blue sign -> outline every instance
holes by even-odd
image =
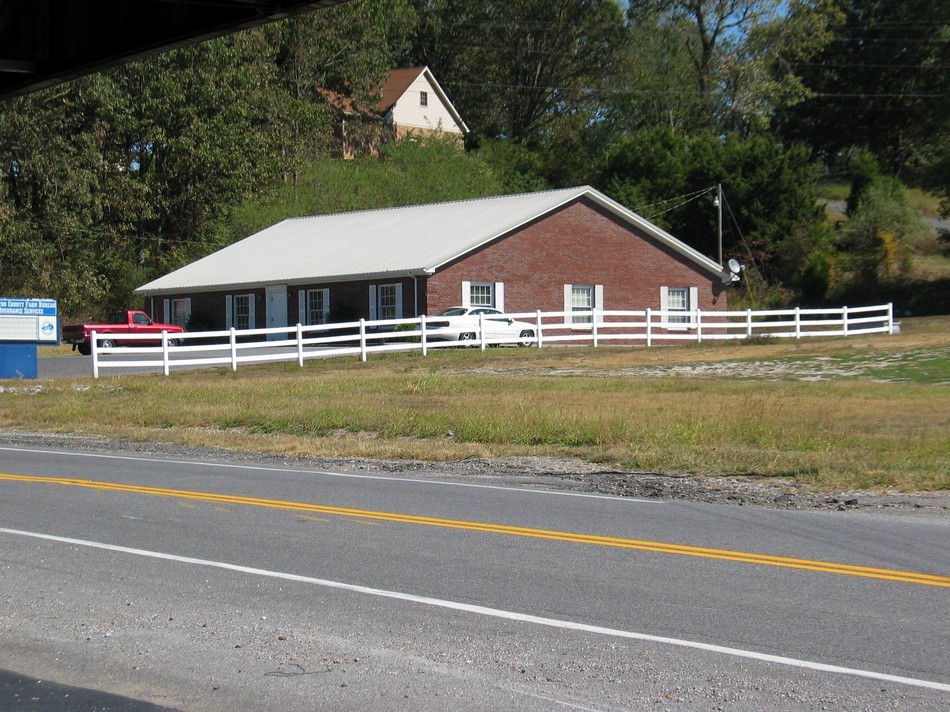
[[[0,315],[23,316],[57,316],[58,312],[57,303],[55,299],[0,298]]]
[[[0,342],[13,342],[31,344],[57,344],[59,340],[59,326],[58,307],[56,299],[36,298],[0,298]]]

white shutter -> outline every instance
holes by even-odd
[[[604,310],[604,285],[594,285],[594,298],[593,309],[598,310]],[[602,316],[601,319],[602,322]]]
[[[495,282],[494,284],[495,308],[501,311],[505,311],[504,286],[504,282]]]
[[[571,312],[572,312],[572,284],[565,284],[563,288],[564,304],[565,317],[564,318],[564,324],[569,325],[573,323]]]
[[[467,307],[471,306],[471,281],[461,281],[461,297],[460,306]]]
[[[660,310],[665,312],[668,308],[668,287],[660,287]],[[668,320],[668,315],[664,315],[661,320],[665,321]]]
[[[689,300],[688,309],[692,311],[698,308],[698,287],[689,287]],[[695,323],[695,319],[690,315],[689,321],[691,323]]]
[[[403,286],[400,282],[395,285],[395,318],[399,319],[403,317],[403,301],[402,296]]]
[[[377,320],[377,290],[376,285],[369,285],[369,320]]]
[[[248,329],[256,329],[255,307],[256,299],[254,294],[247,295],[249,303],[249,315],[248,322],[249,324]]]
[[[167,324],[170,323],[170,299],[163,299],[163,322]]]
[[[305,289],[300,289],[298,292],[298,323],[302,325],[307,325],[307,316],[306,299],[307,295]]]
[[[330,301],[330,292],[329,288],[323,288],[323,302],[324,310],[323,319],[324,323],[329,323]]]
[[[226,325],[226,329],[230,329],[233,325],[233,298],[230,294],[226,296],[225,301],[226,317],[225,321]]]

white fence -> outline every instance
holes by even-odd
[[[351,355],[366,361],[370,353],[420,351],[424,357],[430,349],[462,346],[482,348],[512,342],[487,338],[483,320],[467,331],[475,334],[472,342],[433,340],[427,324],[445,318],[423,316],[418,318],[353,322],[349,323],[242,330],[162,334],[160,347],[153,346],[157,335],[124,335],[119,338],[129,346],[101,347],[99,341],[116,341],[116,334],[92,334],[93,375],[98,378],[103,369],[160,369],[167,376],[172,368],[223,365],[236,372],[239,364],[296,361],[301,367],[306,360]],[[797,338],[896,333],[892,304],[871,307],[753,311],[634,311],[536,312],[505,315],[531,325],[532,337],[518,340],[538,348],[555,345],[586,345],[596,347],[609,344],[654,345],[685,341],[704,342],[758,338]],[[136,346],[137,341],[148,341],[149,345]]]

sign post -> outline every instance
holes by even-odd
[[[60,327],[57,303],[55,299],[36,298],[0,298],[0,379],[18,378],[23,379],[36,379],[38,375],[37,354],[37,345],[58,345],[60,341]]]

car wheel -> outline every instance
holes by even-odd
[[[519,337],[519,346],[523,347],[527,347],[531,345],[534,337],[534,331],[525,329],[520,332]]]
[[[109,338],[104,340],[100,340],[98,346],[100,348],[110,349],[115,347],[115,342]]]
[[[169,347],[174,347],[178,345],[178,341],[175,339],[168,339],[167,343]]]
[[[458,340],[465,342],[471,342],[475,340],[475,334],[471,332],[464,332],[459,334]]]

